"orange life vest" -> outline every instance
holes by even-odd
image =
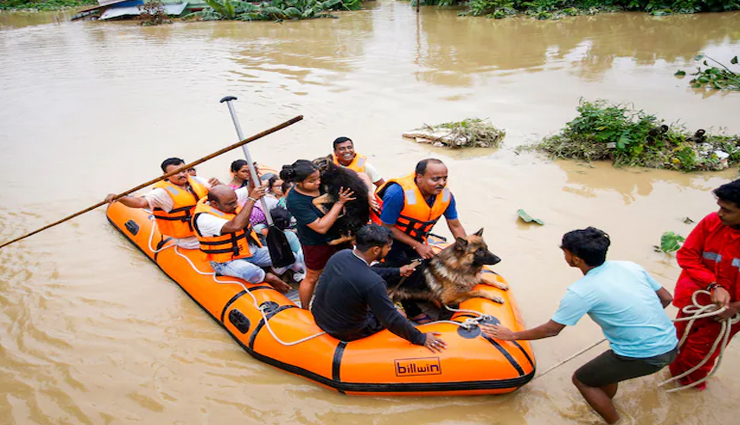
[[[332,158],[334,163],[336,164],[355,171],[356,172],[365,172],[365,166],[368,159],[364,156],[356,153],[355,156],[350,164],[346,166],[340,163],[337,157],[332,152]]]
[[[383,202],[382,198],[387,188],[394,184],[400,185],[404,193],[404,206],[395,224],[396,228],[420,242],[426,241],[428,234],[450,204],[452,197],[450,190],[446,187],[441,193],[437,195],[431,207],[427,203],[415,181],[415,172],[404,177],[389,180],[374,193],[382,212]],[[371,217],[374,222],[382,225],[379,212],[371,210]]]
[[[168,212],[156,207],[152,212],[156,220],[156,222],[161,234],[176,238],[184,238],[194,236],[194,232],[191,222],[193,211],[199,199],[207,195],[208,191],[206,187],[188,175],[188,183],[192,191],[174,184],[166,180],[161,181],[157,183],[152,187],[166,190],[168,194],[173,201],[173,208]]]
[[[249,247],[250,241],[260,247],[262,246],[256,234],[253,230],[250,223],[246,228],[233,233],[228,233],[217,236],[203,236],[197,226],[197,219],[200,214],[209,214],[230,221],[241,211],[242,207],[237,207],[235,213],[229,214],[221,211],[210,206],[207,202],[207,198],[204,197],[197,203],[193,217],[193,226],[197,237],[200,243],[200,249],[206,256],[206,260],[222,263],[241,258],[252,257]]]

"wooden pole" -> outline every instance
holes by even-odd
[[[115,200],[167,178],[204,162],[259,139],[292,125],[302,120],[304,116],[300,115],[269,129],[201,158],[188,164],[186,164],[173,171],[139,185],[115,196],[112,200]],[[0,247],[1,248],[19,241],[50,228],[93,210],[107,203],[106,201],[101,201],[89,207],[48,225],[10,241],[3,243]]]

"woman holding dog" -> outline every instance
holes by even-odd
[[[302,246],[307,272],[305,278],[300,282],[299,295],[302,308],[308,309],[317,282],[322,271],[330,257],[339,250],[328,242],[339,237],[338,233],[332,231],[332,227],[342,211],[346,203],[354,200],[354,194],[351,190],[342,188],[339,193],[339,199],[325,215],[313,204],[313,200],[321,196],[320,189],[320,172],[312,162],[307,160],[299,160],[290,165],[284,165],[280,173],[280,178],[287,182],[295,182],[295,187],[288,193],[286,202],[289,211],[296,220],[298,236]]]

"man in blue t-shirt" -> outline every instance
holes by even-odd
[[[374,221],[379,221],[393,232],[394,243],[385,260],[386,264],[391,267],[400,267],[408,264],[414,259],[430,259],[435,253],[427,243],[427,237],[439,218],[444,217],[454,238],[466,238],[466,232],[458,218],[455,199],[447,186],[448,172],[447,167],[439,159],[429,158],[421,161],[416,165],[415,172],[404,177],[390,180],[376,192],[382,206],[379,217],[375,216]],[[408,317],[420,323],[425,323],[432,320],[414,303],[407,300],[402,303]]]
[[[672,362],[676,358],[678,341],[671,321],[663,310],[672,300],[672,296],[639,265],[624,261],[605,261],[610,241],[609,236],[601,230],[590,227],[586,229],[571,231],[563,236],[561,247],[568,265],[580,269],[585,276],[570,286],[561,301],[558,309],[548,322],[535,328],[514,332],[502,326],[482,325],[483,332],[490,337],[505,341],[541,339],[558,335],[565,326],[574,326],[586,313],[599,325],[610,344],[610,349],[584,365],[573,374],[572,381],[590,405],[607,423],[612,424],[620,419],[612,401],[617,391],[618,382],[655,373]]]

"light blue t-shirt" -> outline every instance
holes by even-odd
[[[607,261],[602,265],[591,270],[582,278],[569,287],[552,319],[559,324],[571,326],[576,324],[586,313],[600,326],[613,351],[619,355],[635,358],[646,358],[663,354],[673,349],[678,343],[675,328],[666,314],[656,293],[662,286],[641,267],[635,263],[624,261]]]

